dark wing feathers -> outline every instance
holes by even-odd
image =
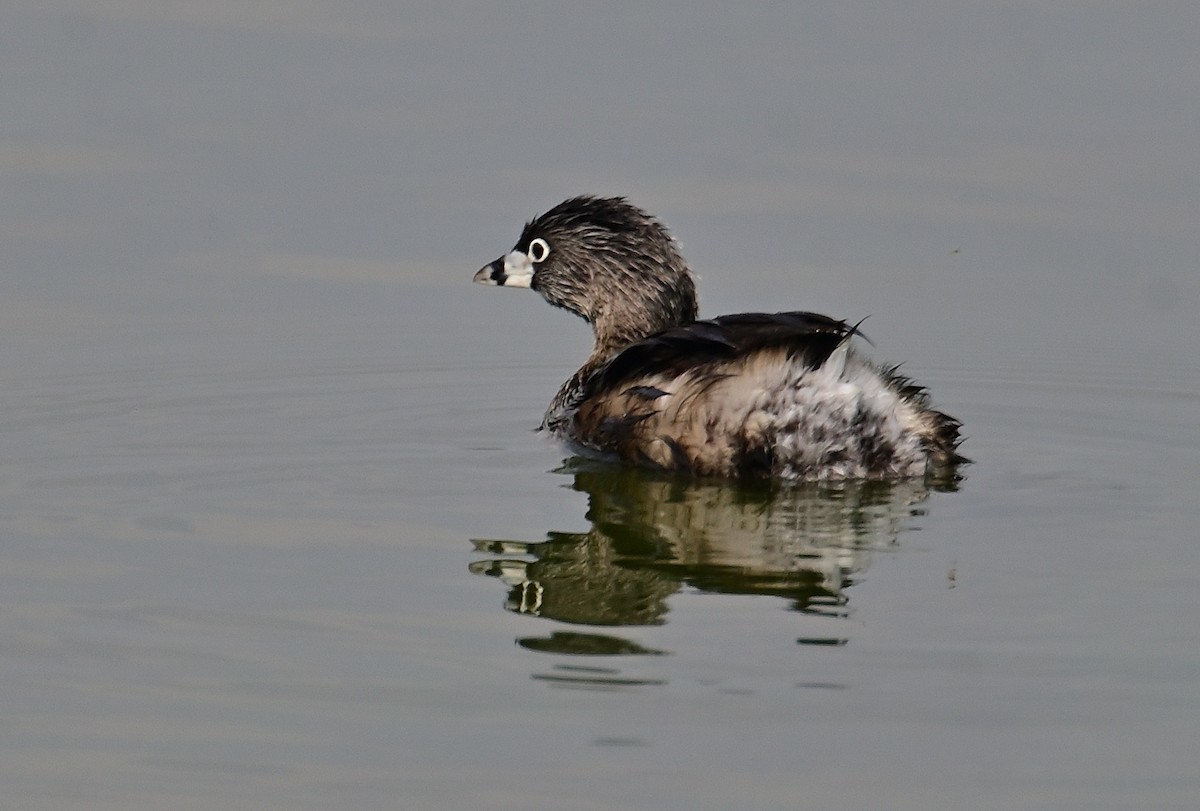
[[[631,394],[645,400],[652,401],[667,395],[667,392],[654,386],[644,385],[633,386],[626,390],[626,394]]]
[[[639,341],[620,352],[587,381],[585,396],[616,387],[623,381],[634,377],[659,373],[677,374],[716,361],[727,360],[770,347],[785,347],[814,367],[820,366],[846,337],[861,334],[857,328],[842,321],[809,312],[749,313],[727,315],[671,328]]]

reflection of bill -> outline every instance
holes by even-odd
[[[599,626],[660,624],[666,620],[666,599],[684,584],[714,593],[775,595],[792,600],[794,610],[835,615],[845,614],[845,590],[867,567],[874,552],[891,545],[935,485],[919,480],[791,485],[713,483],[661,476],[630,467],[576,463],[572,469],[575,490],[588,493],[591,530],[585,533],[550,533],[540,542],[474,540],[476,550],[491,556],[471,563],[471,572],[499,577],[510,588],[505,607],[510,611],[572,623]]]

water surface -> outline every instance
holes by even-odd
[[[870,5],[745,12],[668,4],[653,12],[532,7],[402,12],[385,5],[214,5],[18,2],[0,42],[7,114],[0,128],[0,261],[0,778],[7,807],[23,809],[393,808],[716,809],[796,808],[1193,809],[1200,785],[1194,754],[1200,739],[1199,348],[1194,199],[1197,184],[1194,13],[1055,5],[1044,9]],[[865,322],[876,354],[932,387],[937,405],[963,420],[971,464],[957,483],[748,486],[682,480],[580,460],[532,430],[557,386],[588,352],[586,326],[526,293],[471,286],[473,271],[510,247],[526,217],[581,191],[628,194],[672,224],[699,274],[703,313],[803,307]]]

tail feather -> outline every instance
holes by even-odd
[[[932,460],[938,466],[953,466],[971,462],[956,451],[964,438],[960,434],[961,422],[943,412],[932,410],[926,412],[931,428],[925,439],[925,443]]]

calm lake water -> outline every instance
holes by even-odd
[[[1195,12],[1104,11],[1069,2],[1015,12],[933,4],[902,16],[888,5],[754,13],[669,3],[653,12],[530,7],[410,14],[386,6],[325,4],[19,3],[0,37],[6,119],[0,126],[0,480],[0,790],[11,809],[786,809],[1194,809],[1200,792],[1200,329],[1197,130]],[[532,430],[557,386],[588,352],[587,326],[527,293],[471,286],[473,271],[510,247],[525,218],[582,191],[627,194],[671,224],[699,273],[703,312],[801,308],[861,319],[879,360],[902,362],[965,427],[970,464],[955,485],[748,486],[681,480],[580,460]]]

